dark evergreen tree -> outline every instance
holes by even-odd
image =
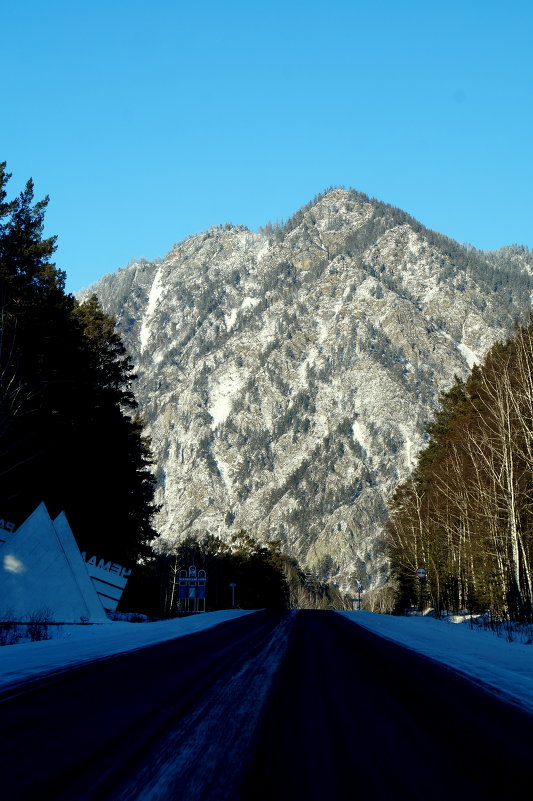
[[[296,560],[283,552],[279,540],[261,544],[243,529],[228,542],[207,532],[201,540],[191,535],[177,545],[170,554],[162,554],[151,560],[145,571],[136,573],[126,588],[124,599],[126,607],[152,615],[172,615],[188,612],[188,604],[180,601],[177,584],[181,570],[187,571],[191,564],[207,572],[206,607],[208,611],[232,607],[231,583],[235,584],[235,606],[247,609],[269,608],[275,610],[295,608],[351,609],[349,598],[343,596],[336,586],[319,581],[313,576],[302,571]]]
[[[149,470],[150,457],[147,444],[142,437],[142,423],[134,416],[136,404],[131,389],[132,367],[111,319],[102,313],[95,298],[81,307],[64,289],[65,274],[51,262],[56,239],[42,237],[47,198],[34,204],[31,180],[17,199],[7,203],[5,189],[9,176],[0,164],[0,287],[1,319],[0,381],[12,389],[0,408],[0,469],[2,514],[19,523],[44,499],[52,516],[65,509],[81,548],[115,560],[130,563],[146,550],[147,542],[156,535],[149,522],[153,509],[154,480]]]
[[[81,327],[84,371],[79,382],[86,392],[80,431],[80,453],[79,474],[81,481],[78,492],[72,491],[79,499],[74,513],[82,546],[130,563],[140,555],[149,555],[148,543],[156,536],[149,521],[155,509],[153,502],[155,480],[150,470],[151,459],[149,444],[143,436],[143,424],[136,412],[137,406],[131,387],[133,378],[132,363],[115,328],[114,320],[103,313],[95,295],[86,302],[73,308],[73,318]],[[100,501],[88,510],[82,500],[92,497],[87,488],[92,489]]]

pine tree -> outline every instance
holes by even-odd
[[[7,203],[5,187],[9,178],[2,163],[0,170],[0,285],[2,333],[0,356],[0,381],[9,382],[17,397],[0,406],[0,476],[3,513],[19,523],[44,499],[52,516],[65,510],[81,547],[108,559],[130,563],[147,550],[147,543],[156,535],[149,522],[153,509],[154,481],[149,469],[150,461],[148,444],[144,440],[131,387],[132,373],[130,361],[109,317],[103,314],[94,297],[81,307],[64,289],[65,274],[51,262],[57,238],[42,238],[47,198],[34,204],[31,180],[17,199]]]
[[[150,472],[151,456],[148,442],[143,436],[143,424],[137,413],[137,406],[131,387],[133,377],[131,361],[116,330],[114,321],[102,311],[95,295],[81,305],[75,305],[72,318],[80,325],[83,337],[80,361],[84,362],[84,371],[80,379],[84,384],[84,396],[80,401],[84,412],[80,434],[80,450],[79,473],[82,483],[79,492],[71,491],[80,499],[72,516],[77,522],[83,547],[96,549],[103,555],[130,563],[140,555],[149,553],[148,544],[156,535],[149,521],[155,509],[153,502],[155,480]],[[94,492],[100,503],[88,509],[81,498],[90,498]]]

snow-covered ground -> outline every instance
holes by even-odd
[[[449,666],[496,693],[533,712],[533,645],[517,641],[509,642],[489,631],[473,629],[467,624],[454,624],[428,617],[398,617],[367,612],[338,612],[346,617],[382,636],[401,644]],[[221,623],[252,612],[240,610],[224,610],[205,614],[151,623],[135,623],[115,621],[98,625],[50,627],[51,640],[24,643],[0,648],[0,690],[38,676],[63,670],[81,663],[107,657],[207,629]]]
[[[81,625],[50,626],[49,632],[53,639],[36,642],[21,643],[0,648],[0,690],[43,674],[53,673],[81,663],[103,658],[201,631],[251,612],[240,610],[223,610],[214,612],[150,623],[136,623],[117,621],[95,625]]]
[[[401,617],[362,612],[338,612],[349,619],[388,639],[392,640],[449,666],[481,684],[491,691],[533,712],[533,644],[506,641],[492,632],[472,628],[466,623],[457,624],[428,617]]]

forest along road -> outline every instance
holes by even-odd
[[[81,667],[0,696],[0,794],[7,801],[172,801],[289,801],[344,801],[348,799],[500,799],[530,798],[533,782],[533,716],[492,696],[441,665],[380,637],[333,612],[305,611],[279,614],[261,612],[233,620],[210,630]]]

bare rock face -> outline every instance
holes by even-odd
[[[349,591],[359,579],[377,586],[386,579],[387,567],[381,534],[386,515],[386,503],[397,484],[407,476],[424,441],[424,429],[440,394],[480,360],[493,342],[506,336],[514,324],[530,313],[532,256],[524,248],[512,247],[491,254],[468,249],[425,228],[404,213],[353,191],[331,190],[295,214],[282,228],[269,225],[260,233],[226,225],[186,239],[158,263],[139,262],[103,278],[86,292],[96,291],[105,310],[117,318],[119,329],[136,365],[138,400],[152,440],[161,508],[155,526],[162,533],[157,548],[169,549],[187,534],[217,533],[226,538],[242,528],[263,540],[276,539],[309,570]]]

